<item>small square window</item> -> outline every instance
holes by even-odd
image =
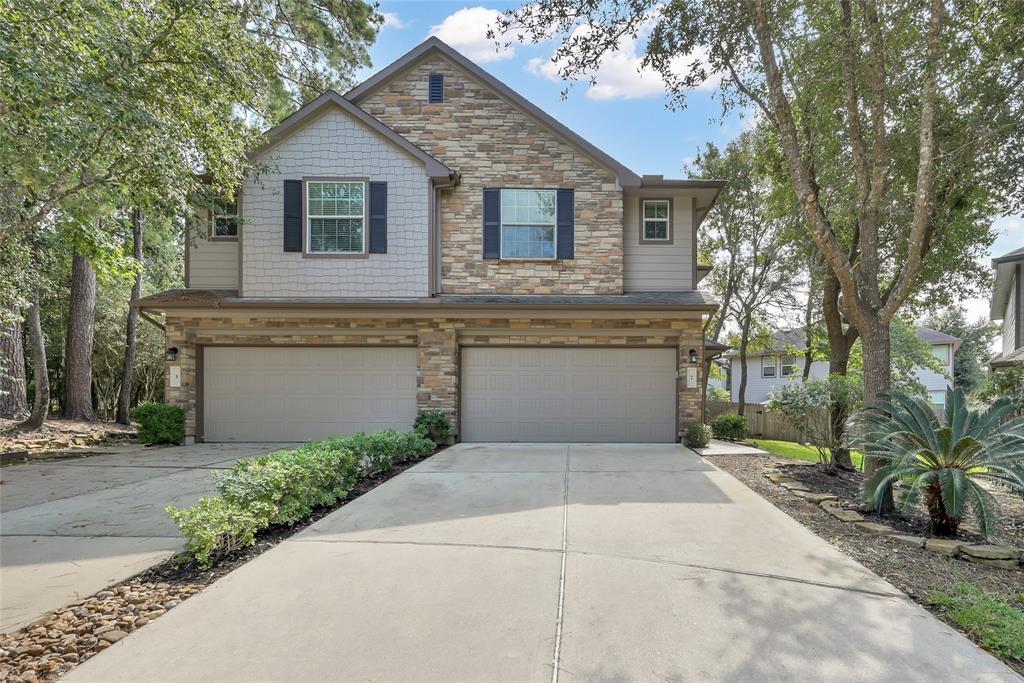
[[[766,355],[762,357],[762,378],[776,378],[776,360],[775,356]]]
[[[796,359],[792,357],[784,357],[781,362],[780,373],[782,377],[786,377],[794,375],[797,372],[798,368]]]
[[[950,362],[949,355],[950,345],[933,345],[931,349],[933,354],[944,366],[948,366]]]
[[[928,391],[929,401],[932,405],[937,406],[944,406],[946,394],[945,391]]]
[[[212,237],[238,237],[238,217],[237,202],[233,200],[214,200],[211,210],[211,228],[210,233]]]
[[[428,95],[428,101],[431,103],[444,103],[444,78],[443,74],[430,74],[429,78]]]
[[[642,200],[641,205],[642,216],[641,223],[641,242],[669,242],[671,238],[671,228],[670,224],[671,204],[670,200]]]

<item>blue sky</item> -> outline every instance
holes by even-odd
[[[628,45],[598,72],[596,88],[582,81],[569,88],[566,99],[561,98],[566,84],[556,78],[549,61],[554,44],[516,45],[509,51],[495,54],[494,43],[484,36],[495,12],[516,6],[520,3],[399,0],[382,0],[380,10],[387,19],[371,52],[374,67],[358,74],[359,81],[393,61],[433,33],[584,137],[638,173],[662,174],[668,177],[686,177],[685,165],[709,141],[721,147],[741,132],[750,121],[733,112],[724,115],[713,89],[695,91],[689,96],[687,109],[676,111],[667,110],[660,80],[653,74],[638,74],[639,56],[635,46]],[[1019,215],[999,219],[996,223],[1000,233],[989,255],[999,255],[1024,245],[1024,221]],[[987,301],[980,299],[965,302],[971,318],[987,313]]]

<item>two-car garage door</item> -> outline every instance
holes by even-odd
[[[462,433],[465,441],[634,442],[673,442],[676,434],[676,350],[667,348],[501,348],[469,347],[462,351]]]
[[[409,430],[416,415],[416,348],[387,347],[206,347],[203,354],[203,397],[202,416],[205,440],[213,442],[234,441],[297,442],[364,431],[373,432],[390,428]]]
[[[673,442],[676,434],[676,350],[668,348],[504,348],[470,347],[461,349],[461,439],[469,441],[573,442]],[[417,375],[416,348],[382,347],[209,347],[204,348],[201,417],[203,439],[213,442],[232,441],[296,442],[364,431],[372,432],[390,428],[409,430],[416,413]]]

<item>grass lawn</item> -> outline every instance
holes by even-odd
[[[977,639],[984,647],[999,656],[1024,660],[1024,612],[1011,605],[985,594],[975,586],[970,584],[958,584],[953,595],[938,592],[931,595],[930,602],[944,609],[949,617]]]
[[[754,446],[777,455],[812,462],[819,462],[818,451],[812,446],[778,440],[766,440],[758,439],[749,441]],[[862,469],[863,455],[857,451],[852,451],[851,456],[853,463],[858,469]]]

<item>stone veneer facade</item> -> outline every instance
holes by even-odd
[[[459,185],[441,195],[441,289],[444,294],[621,294],[623,290],[623,198],[615,174],[439,54],[431,54],[356,102],[361,108],[461,174]],[[575,257],[571,260],[483,260],[483,190],[487,188],[575,189]],[[428,76],[437,73],[444,74],[445,103],[429,104],[427,96]]]
[[[196,437],[199,416],[198,346],[216,345],[417,346],[417,406],[419,411],[440,409],[449,417],[458,437],[459,415],[460,348],[466,346],[507,345],[672,347],[678,349],[678,430],[680,436],[690,423],[703,419],[703,405],[700,377],[702,371],[703,329],[700,317],[668,319],[653,316],[638,318],[572,318],[512,317],[507,314],[486,318],[427,317],[391,318],[279,317],[232,312],[218,312],[205,315],[168,315],[166,321],[166,342],[179,349],[177,359],[166,364],[181,366],[182,387],[172,387],[166,382],[165,402],[180,405],[186,410],[186,436]],[[697,388],[686,388],[686,368],[696,368],[698,376]],[[698,363],[690,364],[688,356],[690,348],[698,350]]]

